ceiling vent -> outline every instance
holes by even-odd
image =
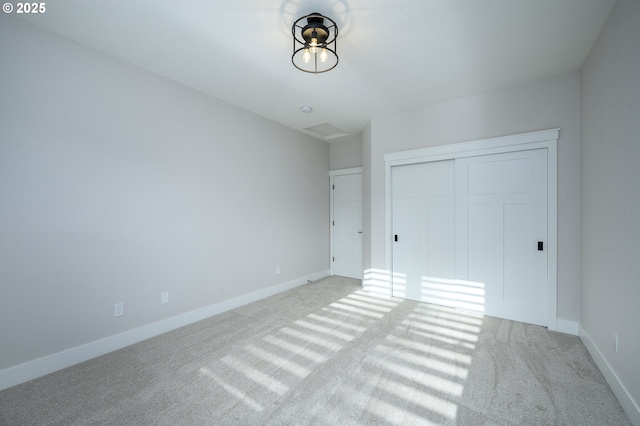
[[[326,141],[340,137],[348,135],[349,134],[340,129],[328,123],[316,125],[302,130],[315,137]]]

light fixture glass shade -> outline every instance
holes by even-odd
[[[326,51],[326,48],[323,48],[321,53],[319,57],[320,61],[321,62],[323,63],[327,61],[328,59],[328,55]]]
[[[312,13],[298,19],[292,26],[293,44],[293,49],[292,62],[295,67],[302,71],[315,74],[326,72],[336,67],[338,63],[338,58],[336,46],[336,41],[338,33],[338,29],[336,23],[332,20],[318,13]]]
[[[312,38],[310,44],[309,42],[310,48],[310,52],[314,54],[318,52],[318,48],[319,44],[316,38]]]

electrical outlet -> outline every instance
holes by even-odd
[[[275,269],[275,274],[278,275],[279,275],[281,271],[279,266],[278,265]]]
[[[167,292],[163,292],[165,293],[161,293],[161,304],[168,304],[169,302],[169,293]]]
[[[117,302],[114,306],[114,317],[117,317],[124,316],[124,303],[122,302],[118,303]]]
[[[618,352],[619,350],[619,337],[617,333],[615,331],[613,334],[613,344],[615,352]]]

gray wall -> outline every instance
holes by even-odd
[[[581,325],[599,352],[635,401],[640,405],[640,333],[637,328],[640,322],[640,176],[640,2],[636,0],[618,0],[583,67],[581,84],[582,146],[582,294]],[[615,353],[612,339],[613,331],[619,334],[619,352]],[[640,414],[636,405],[635,418],[640,425]]]
[[[358,167],[362,167],[362,135],[358,134],[340,139],[330,144],[330,170],[344,169]]]
[[[296,278],[329,269],[329,221],[328,189],[329,149],[327,144],[30,25],[12,17],[0,16],[0,279],[0,370]],[[126,316],[114,319],[114,302],[125,301]],[[170,304],[160,305],[160,293],[170,291]],[[281,275],[275,276],[275,266],[281,266]]]
[[[580,315],[580,82],[578,73],[574,72],[505,89],[478,95],[372,120],[369,147],[365,139],[363,162],[363,171],[371,173],[370,200],[365,195],[364,216],[363,223],[371,226],[364,231],[370,233],[370,250],[365,249],[365,266],[376,270],[380,274],[386,274],[385,243],[385,194],[384,155],[386,153],[555,128],[561,128],[558,149],[558,318],[578,323]]]

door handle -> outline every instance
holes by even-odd
[[[356,233],[362,234],[363,232],[364,231],[359,231]]]

